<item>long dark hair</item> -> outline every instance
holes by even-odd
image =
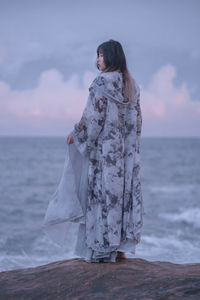
[[[101,52],[103,55],[104,59],[104,63],[106,67],[103,71],[104,72],[121,71],[123,76],[123,93],[124,97],[128,99],[132,103],[135,91],[135,86],[134,81],[127,67],[126,58],[122,47],[120,43],[117,41],[110,39],[110,40],[101,44],[97,47],[97,55],[98,57]]]

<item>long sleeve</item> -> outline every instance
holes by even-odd
[[[142,125],[142,116],[140,102],[140,94],[139,92],[137,99],[137,135],[139,136],[141,135]]]
[[[74,129],[71,133],[74,139],[74,143],[81,154],[86,155],[91,151],[91,149],[95,147],[95,142],[103,128],[106,115],[107,99],[103,95],[99,89],[95,89],[95,87],[89,87],[89,94],[86,106],[84,110],[81,118],[79,122],[74,125]]]
[[[140,141],[141,137],[142,123],[142,115],[140,103],[140,94],[139,92],[137,99],[137,129],[136,144],[136,151],[139,155],[140,151]]]

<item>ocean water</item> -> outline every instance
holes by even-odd
[[[66,150],[65,137],[0,137],[0,261],[0,271],[27,268],[46,264],[55,261],[72,258],[71,250],[63,249],[55,244],[46,236],[41,228],[43,220],[49,201],[57,186],[62,174]],[[144,207],[146,213],[143,226],[141,240],[136,249],[136,254],[128,257],[137,257],[153,261],[168,261],[176,263],[200,263],[200,138],[141,138],[141,171]]]

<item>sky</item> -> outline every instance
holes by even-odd
[[[200,0],[103,0],[99,1],[93,0],[59,0],[55,1],[49,0],[17,0],[0,0],[0,136],[67,136],[74,126],[80,119],[88,97],[88,88],[92,81],[99,72],[95,65],[96,59],[96,50],[99,44],[110,39],[115,39],[121,43],[125,53],[129,70],[141,89],[140,99],[143,119],[142,132],[142,137],[163,136],[200,136],[200,41],[199,37],[200,19]]]

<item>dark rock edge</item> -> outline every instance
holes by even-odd
[[[186,264],[176,264],[168,262],[155,261],[151,262],[143,259],[135,258],[130,258],[114,263],[88,263],[81,259],[75,258],[76,259],[64,260],[36,267],[9,271],[0,272],[0,300],[9,300],[13,299],[20,300],[43,300],[50,299],[54,300],[65,299],[107,299],[111,300],[121,299],[125,300],[146,299],[144,300],[157,299],[200,299],[200,263]]]

